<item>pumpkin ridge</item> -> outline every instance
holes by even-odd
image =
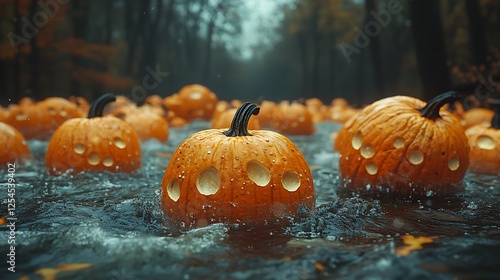
[[[411,119],[417,119],[417,123],[419,124],[419,129],[415,131],[418,131],[412,139],[412,141],[405,145],[405,146],[404,150],[402,154],[407,156],[410,146],[415,142],[416,138],[416,137],[420,132],[422,128],[426,122],[418,122],[418,116],[414,116]],[[405,157],[403,157],[396,167],[395,171],[398,175],[400,173],[399,171],[401,167],[401,163],[402,164],[408,159]],[[409,119],[408,117],[408,121],[410,121],[410,117]],[[412,131],[414,130],[413,128]]]

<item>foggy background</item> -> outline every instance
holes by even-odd
[[[403,94],[429,99],[446,90],[453,89],[476,95],[480,89],[495,93],[498,87],[499,53],[500,2],[488,0],[421,0],[417,1],[345,0],[125,0],[0,0],[0,93],[2,106],[15,102],[25,95],[41,100],[49,96],[82,96],[90,100],[106,92],[125,95],[139,101],[152,94],[164,96],[173,94],[186,84],[199,83],[209,87],[222,100],[238,99],[255,102],[264,99],[277,101],[316,97],[326,102],[341,96],[356,105],[362,105],[390,95]]]

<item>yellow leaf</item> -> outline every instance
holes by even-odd
[[[7,224],[6,218],[7,220],[8,215],[5,216],[1,217],[0,218],[0,225],[4,225]]]
[[[37,274],[42,275],[43,279],[46,280],[55,280],[58,273],[64,271],[79,270],[89,268],[93,265],[92,264],[86,263],[77,263],[73,264],[62,264],[60,265],[56,268],[41,268],[34,272]]]
[[[395,250],[395,253],[401,255],[401,256],[405,256],[409,255],[412,251],[422,249],[422,244],[430,243],[434,242],[432,241],[438,237],[434,236],[429,237],[421,236],[415,237],[411,235],[407,235],[402,237],[403,241],[403,243],[407,245],[399,248]]]

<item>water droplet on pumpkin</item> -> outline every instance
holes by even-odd
[[[363,157],[367,159],[373,157],[375,153],[375,150],[372,144],[364,144],[366,145],[362,145],[361,150],[360,152]]]
[[[372,162],[370,162],[366,164],[365,168],[368,174],[373,175],[377,174],[378,170],[378,166],[374,163]]]
[[[292,192],[296,191],[300,186],[300,180],[296,172],[294,171],[289,170],[289,171],[284,172],[281,181],[284,188],[289,191]]]
[[[101,138],[100,137],[96,135],[92,135],[90,138],[90,141],[95,144],[97,144],[101,142]]]
[[[295,121],[291,123],[291,127],[297,127],[298,126],[297,121],[296,123]]]
[[[107,167],[108,167],[112,166],[114,162],[113,158],[109,157],[105,157],[103,160],[103,165]]]
[[[458,169],[460,165],[460,162],[458,158],[454,157],[452,157],[448,162],[448,166],[450,170],[454,171]]]
[[[48,108],[48,111],[49,115],[55,115],[56,113],[55,109],[51,107],[52,108]]]
[[[99,164],[100,160],[100,158],[98,154],[94,152],[93,152],[88,156],[87,160],[89,164],[94,166],[98,164]]]
[[[207,153],[207,154],[211,154],[211,153],[210,149]]]
[[[405,142],[403,138],[402,137],[398,137],[394,140],[393,144],[395,148],[400,148],[404,147]]]
[[[495,149],[496,145],[496,142],[490,137],[486,135],[482,135],[477,138],[477,144],[480,149],[487,150],[491,150]]]
[[[298,118],[299,122],[304,122],[305,121],[305,117],[303,116],[301,116]]]
[[[126,144],[124,140],[120,138],[116,137],[115,139],[114,137],[114,142],[115,146],[119,148],[120,149],[124,149],[126,146]]]
[[[360,131],[358,131],[354,136],[352,139],[351,143],[353,148],[356,150],[359,150],[362,144],[362,136]]]
[[[175,179],[171,179],[168,184],[166,190],[167,188],[167,193],[171,199],[175,202],[179,199],[180,195],[180,183]]]
[[[409,162],[414,165],[418,165],[422,163],[424,159],[424,156],[422,152],[418,151],[414,151],[410,153],[408,157]]]
[[[261,163],[255,160],[250,160],[247,164],[246,169],[248,176],[253,182],[259,186],[265,186],[269,183],[271,178],[270,171],[268,168]]]
[[[214,194],[219,190],[221,181],[221,177],[219,172],[216,168],[212,167],[208,167],[201,171],[196,183],[196,186],[199,192],[204,195],[210,195]]]
[[[74,147],[74,149],[75,153],[79,154],[83,154],[84,153],[86,148],[83,144],[79,143],[77,143]]]
[[[63,117],[67,117],[68,115],[68,114],[65,110],[61,110],[59,113],[60,116]]]

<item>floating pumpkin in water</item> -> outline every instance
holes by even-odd
[[[282,102],[278,105],[279,111],[274,114],[272,124],[271,122],[271,127],[285,134],[294,135],[308,135],[313,134],[316,130],[312,115],[308,110],[305,105],[295,102],[290,103],[288,102]]]
[[[464,112],[462,116],[461,123],[461,125],[465,128],[463,129],[467,129],[478,124],[490,125],[488,124],[490,124],[493,117],[494,113],[493,111],[487,108],[486,108],[476,107],[478,108],[473,108]]]
[[[136,134],[131,126],[124,121],[113,116],[103,116],[103,110],[106,104],[115,100],[114,96],[110,94],[106,94],[97,99],[91,106],[89,110],[88,118],[77,118],[66,121],[55,131],[49,143],[45,158],[46,162],[46,166],[50,174],[59,175],[69,170],[75,173],[83,171],[133,172],[140,168],[141,164],[141,153],[140,144]]]
[[[466,134],[469,140],[469,143],[471,147],[470,156],[470,163],[469,170],[476,173],[496,175],[500,174],[500,105],[498,100],[495,105],[495,113],[489,126],[483,123],[473,126],[466,130]]]
[[[124,115],[123,120],[129,124],[133,128],[137,135],[140,140],[158,139],[161,143],[167,141],[169,134],[169,127],[167,121],[152,108],[141,106],[130,110]]]
[[[259,108],[260,106],[260,113],[255,117],[258,119],[261,126],[270,128],[275,117],[275,114],[279,111],[278,106],[275,102],[266,100],[264,100],[260,103]]]
[[[2,165],[2,168],[7,168],[7,163],[21,163],[25,160],[30,157],[30,152],[28,144],[26,140],[22,134],[16,129],[12,126],[6,123],[0,122],[0,143],[2,143],[2,147],[0,150],[0,165]]]
[[[339,168],[341,176],[347,187],[356,190],[374,189],[380,186],[386,187],[393,192],[423,194],[429,191],[449,191],[457,189],[457,184],[463,179],[469,164],[469,147],[464,131],[456,117],[444,109],[440,110],[443,105],[457,99],[460,96],[452,91],[439,96],[427,103],[415,98],[404,96],[398,96],[382,99],[364,108],[357,116],[346,123],[339,131],[336,141],[336,149],[340,152]]]
[[[261,130],[248,131],[247,126],[251,115],[259,113],[259,107],[245,102],[237,111],[229,130],[217,129],[204,130],[194,134],[183,142],[172,156],[163,178],[161,187],[162,207],[165,214],[175,224],[185,228],[197,227],[219,222],[252,225],[261,225],[285,220],[296,215],[301,204],[310,209],[314,207],[315,199],[313,181],[309,167],[300,151],[288,138],[276,132]]]
[[[235,114],[237,110],[236,108],[230,108],[225,111],[220,113],[215,116],[214,117],[211,123],[211,128],[221,129],[224,128],[228,128],[230,127]],[[261,126],[258,119],[256,118],[251,118],[249,121],[248,125],[248,129],[252,130],[256,130],[261,129]]]
[[[332,100],[330,108],[327,110],[326,115],[326,119],[327,119],[334,122],[344,123],[355,115],[358,111],[358,109],[356,109],[349,105],[348,101],[342,98],[336,98]]]
[[[5,122],[13,126],[17,129],[28,139],[39,139],[44,140],[49,139],[54,131],[64,122],[69,119],[82,117],[83,113],[75,104],[64,98],[58,97],[51,97],[39,102],[33,103],[28,100],[23,101],[23,104],[18,106],[13,106],[9,111]]]
[[[175,115],[186,120],[190,121],[198,118],[206,120],[210,120],[214,112],[218,100],[216,95],[210,90],[204,86],[196,84],[185,86],[177,93],[167,97],[164,100],[164,104],[168,110],[173,111]]]

